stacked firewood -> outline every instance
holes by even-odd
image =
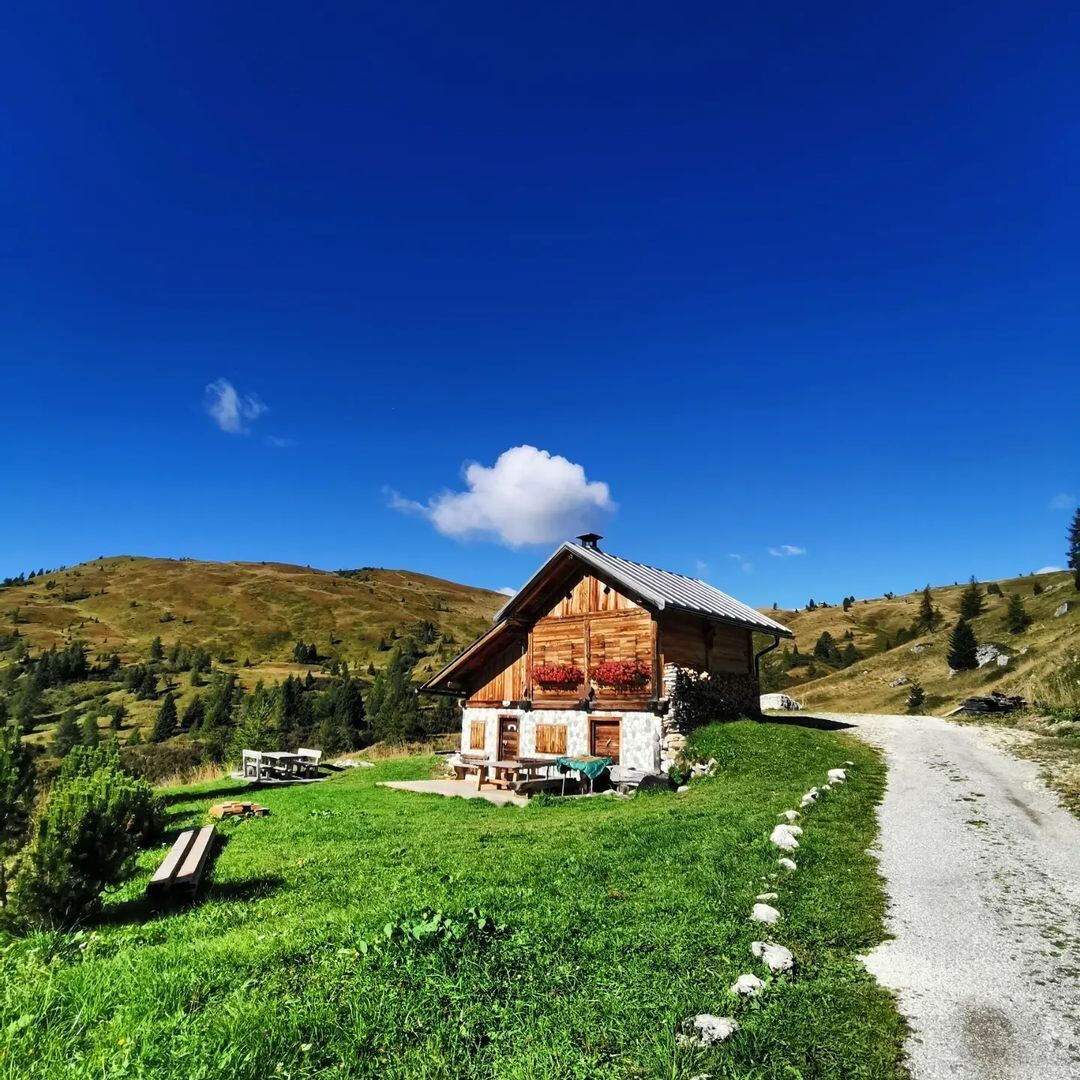
[[[1006,713],[1021,710],[1025,707],[1025,700],[1019,696],[1011,696],[995,692],[987,696],[974,696],[963,701],[958,709],[960,713],[979,714]]]

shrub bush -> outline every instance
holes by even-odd
[[[122,881],[130,872],[137,847],[160,831],[162,810],[148,783],[131,776],[120,767],[118,749],[114,745],[98,747],[76,747],[68,757],[45,803],[33,821],[30,843],[18,858],[7,916],[17,929],[72,926],[100,910],[102,891]]]

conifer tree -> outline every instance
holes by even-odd
[[[969,624],[962,617],[957,622],[949,637],[947,659],[950,667],[955,670],[974,670],[977,666],[977,640]]]
[[[925,692],[919,681],[916,679],[911,682],[907,697],[907,708],[909,713],[915,713],[922,707],[925,701]]]
[[[1080,592],[1080,507],[1075,512],[1068,535],[1067,566],[1074,572],[1074,588]]]
[[[53,735],[52,748],[55,755],[62,758],[80,741],[80,733],[74,709],[67,709],[61,716]]]
[[[31,753],[14,726],[0,723],[0,907],[6,903],[5,863],[18,847],[26,833],[33,796],[33,766]]]
[[[160,636],[155,636],[152,641],[149,650],[149,659],[153,661],[158,661],[162,660],[164,655],[162,641]]]
[[[923,589],[919,612],[916,617],[913,628],[917,633],[927,633],[937,628],[941,620],[941,614],[934,608],[929,584]]]
[[[1009,632],[1016,634],[1024,632],[1030,625],[1032,621],[1031,617],[1027,612],[1020,593],[1013,593],[1009,599],[1005,616],[1005,625]]]
[[[977,617],[983,612],[983,598],[974,574],[970,579],[968,584],[960,595],[960,616],[967,620]]]
[[[120,731],[127,714],[126,707],[122,701],[114,705],[110,711],[110,728],[114,733]]]
[[[200,729],[204,719],[205,709],[202,695],[195,695],[186,706],[181,718],[180,725],[182,730],[190,732]]]
[[[178,723],[178,713],[175,698],[172,692],[167,692],[160,705],[150,737],[151,741],[157,743],[163,742],[174,734]]]
[[[387,664],[376,676],[368,695],[367,708],[372,730],[378,740],[412,738],[422,730],[419,706],[416,693],[410,682],[412,656],[403,642],[392,651]]]
[[[157,676],[148,668],[143,671],[141,680],[136,691],[136,695],[139,700],[151,700],[155,698],[157,694]]]
[[[83,717],[81,723],[81,736],[80,740],[82,745],[90,747],[97,747],[100,743],[100,736],[97,721],[97,717],[91,712],[87,712]]]

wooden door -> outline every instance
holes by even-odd
[[[596,756],[611,757],[616,764],[620,762],[621,718],[608,718],[606,719],[592,719],[591,724],[591,753]]]
[[[499,718],[498,760],[516,760],[519,755],[519,745],[520,723],[519,718],[503,716]]]

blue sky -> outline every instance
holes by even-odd
[[[1072,4],[457,5],[269,5],[16,5],[3,16],[0,211],[0,351],[5,369],[9,491],[0,542],[0,574],[119,553],[405,567],[491,587],[519,585],[563,532],[593,522],[609,550],[699,576],[754,603],[795,604],[1062,565],[1065,527],[1080,486],[1076,437],[1080,277],[1077,201],[1078,13]]]

